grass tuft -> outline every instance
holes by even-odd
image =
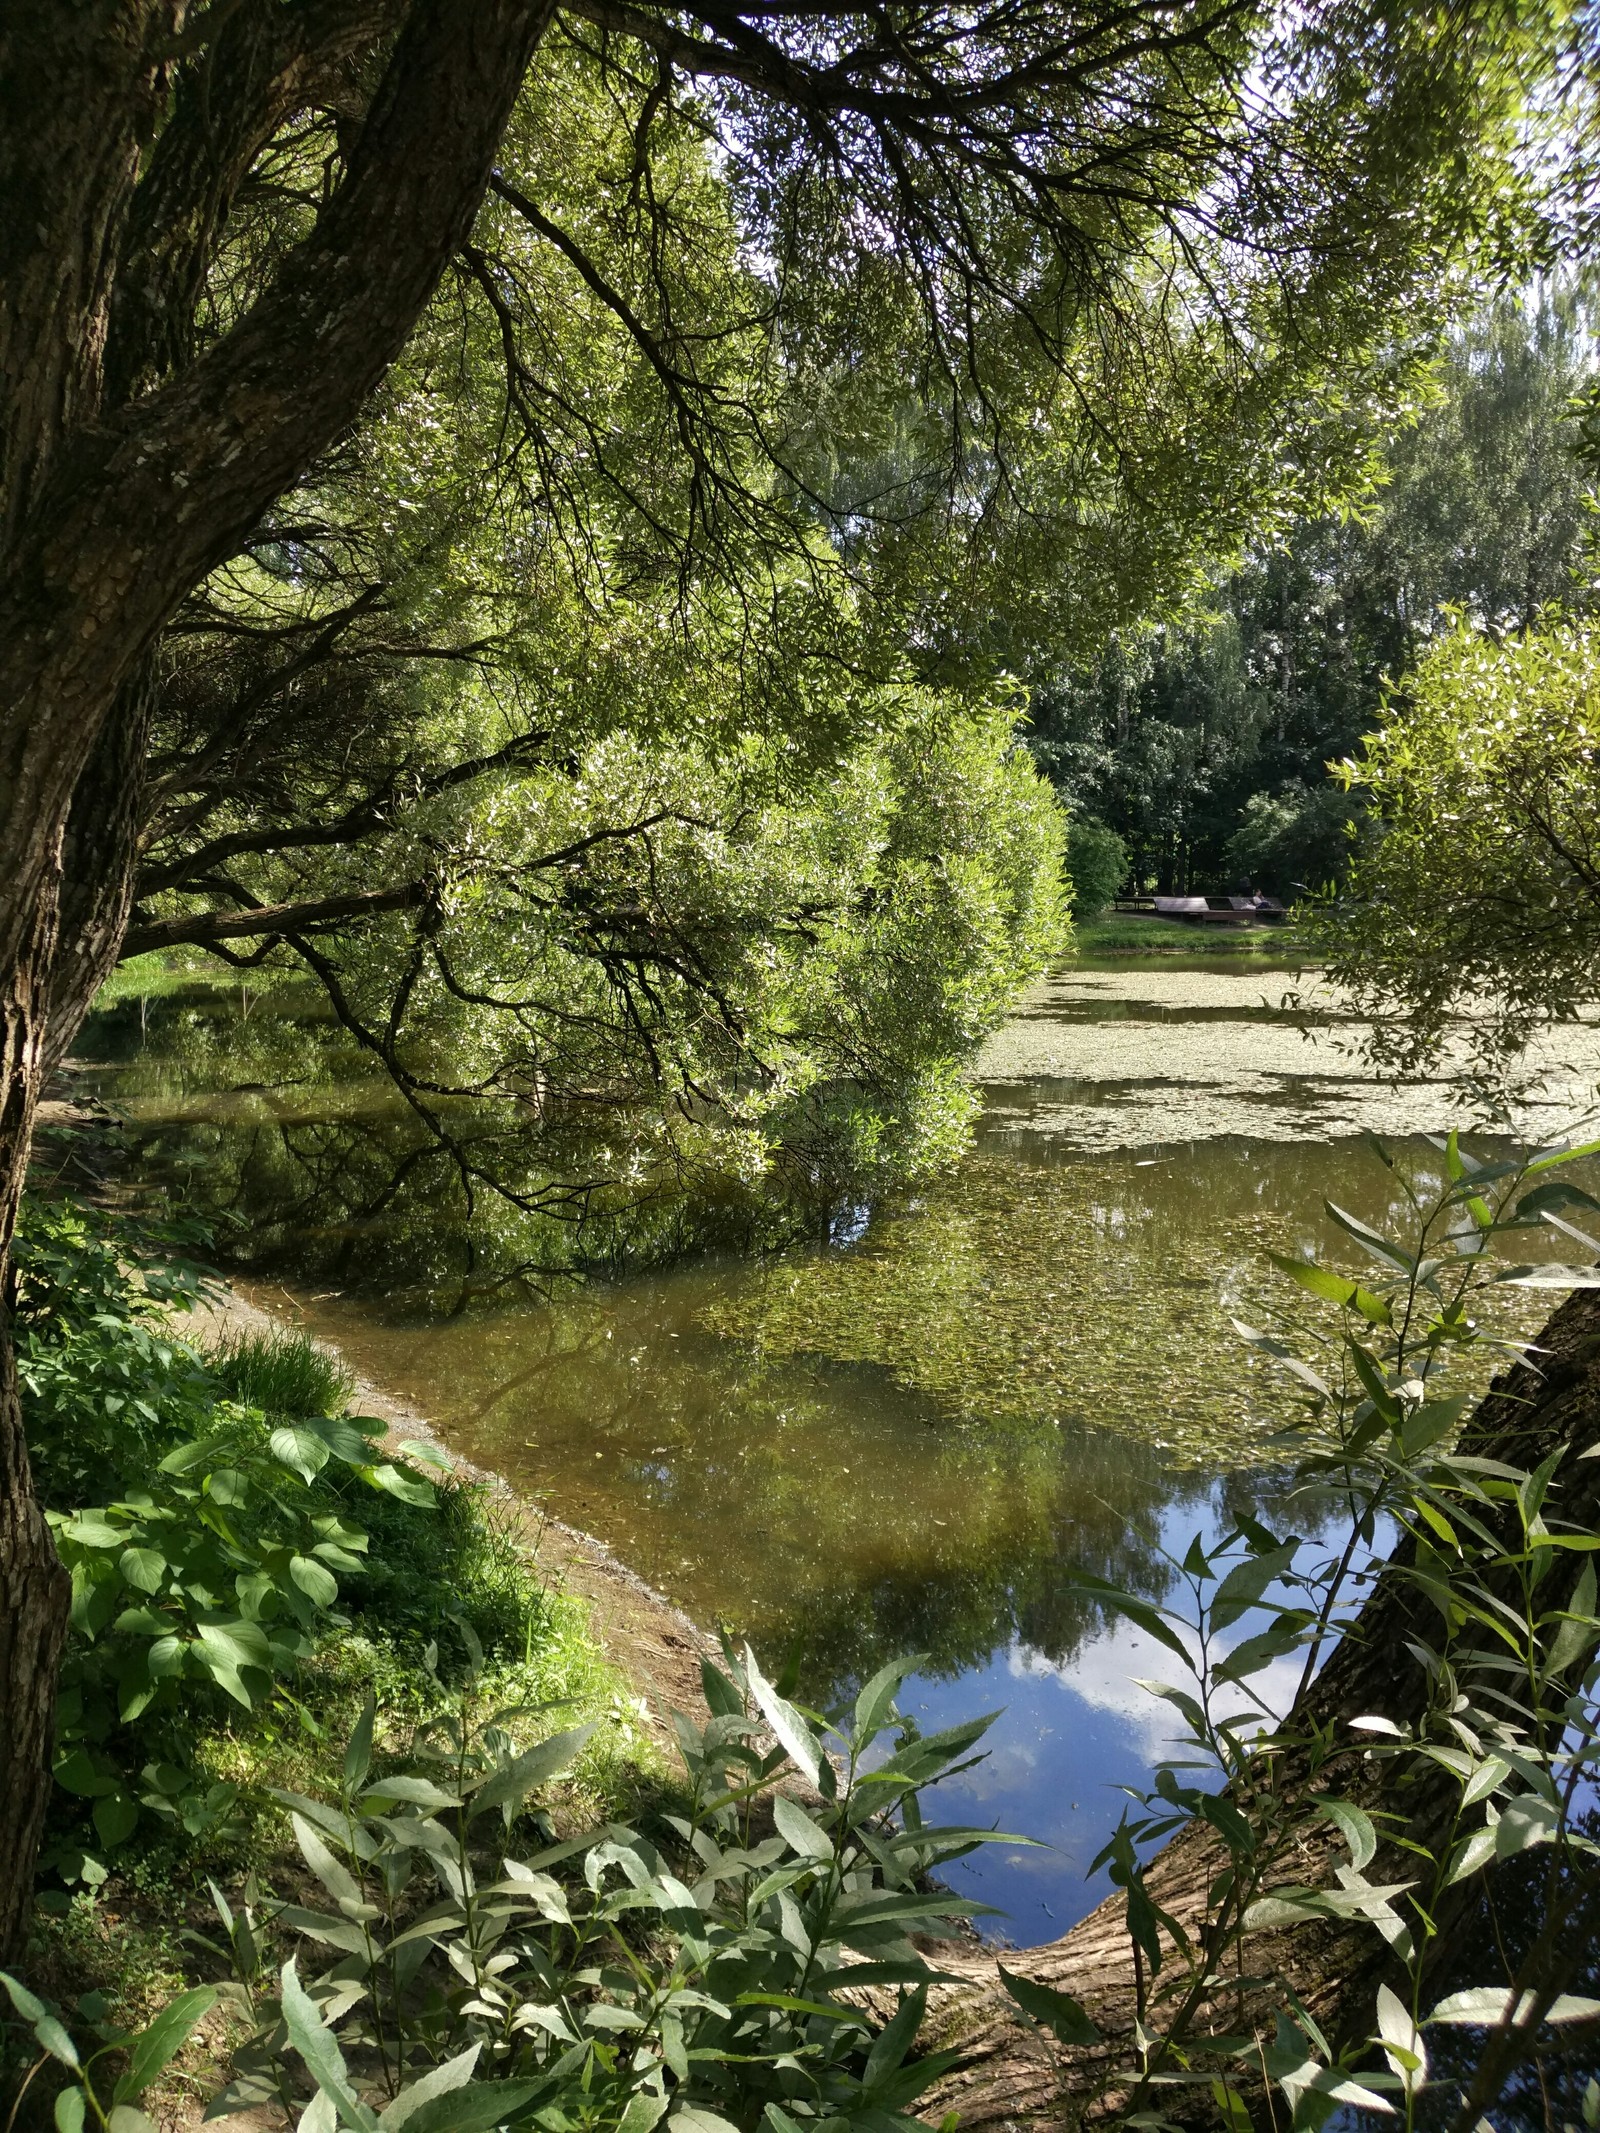
[[[227,1335],[212,1348],[209,1359],[227,1397],[270,1414],[293,1416],[322,1416],[344,1412],[355,1386],[352,1373],[303,1335],[294,1332],[274,1330]]]

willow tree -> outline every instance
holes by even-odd
[[[1245,0],[1097,7],[996,0],[955,12],[928,0],[861,12],[836,3],[668,6],[630,0],[95,0],[9,11],[0,40],[0,685],[6,708],[0,744],[0,1236],[10,1233],[42,1078],[117,955],[135,882],[163,633],[209,575],[250,549],[273,509],[344,436],[433,303],[491,322],[503,348],[504,459],[551,488],[550,538],[566,538],[557,500],[574,453],[628,490],[639,568],[670,573],[743,528],[778,543],[801,516],[852,559],[876,525],[861,589],[886,604],[931,664],[961,658],[984,634],[964,624],[1005,588],[1021,627],[1062,604],[1113,611],[1106,555],[1141,592],[1179,570],[1202,522],[1223,541],[1267,487],[1308,492],[1348,474],[1356,408],[1396,360],[1392,328],[1484,218],[1529,36],[1527,10],[1485,3],[1434,13],[1338,0],[1277,15]],[[0,1359],[0,1942],[19,1931],[48,1779],[52,1683],[66,1616],[65,1585],[34,1502],[9,1359]],[[658,145],[687,126],[713,143],[734,203],[760,333],[754,370],[722,366],[726,317],[681,298],[704,275],[656,177]],[[584,386],[551,355],[551,326],[578,291],[604,308],[643,355],[664,455],[633,481]],[[543,93],[578,52],[630,117],[631,155],[608,194],[561,200],[559,99]],[[538,241],[537,275],[505,266],[499,234],[513,225]],[[626,276],[605,268],[606,232],[626,236]]]

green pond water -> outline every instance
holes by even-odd
[[[955,1176],[893,1206],[838,1211],[828,1241],[763,1258],[702,1252],[664,1271],[590,1284],[563,1299],[449,1313],[450,1291],[420,1306],[427,1212],[384,1196],[376,1153],[394,1137],[393,1104],[370,1082],[329,1083],[315,1072],[316,1015],[252,1026],[218,1001],[152,1003],[146,1029],[127,1005],[85,1033],[83,1080],[123,1115],[146,1164],[199,1203],[224,1208],[259,1299],[291,1309],[363,1373],[426,1412],[447,1444],[595,1536],[703,1623],[724,1622],[774,1660],[798,1645],[809,1692],[821,1698],[899,1652],[924,1654],[909,1700],[924,1726],[999,1708],[988,1761],[960,1781],[946,1811],[1042,1839],[1039,1851],[1000,1846],[958,1871],[1019,1944],[1053,1937],[1100,1896],[1084,1869],[1162,1747],[1163,1720],[1133,1677],[1158,1670],[1144,1640],[1066,1593],[1068,1572],[1085,1568],[1152,1595],[1166,1589],[1169,1554],[1248,1507],[1276,1517],[1286,1478],[1266,1440],[1292,1410],[1283,1383],[1256,1368],[1229,1322],[1293,1323],[1293,1297],[1264,1254],[1294,1250],[1346,1263],[1325,1197],[1376,1223],[1400,1217],[1400,1190],[1364,1135],[1379,1134],[1424,1184],[1441,1162],[1425,1136],[1468,1121],[1463,1058],[1426,1083],[1386,1087],[1338,1043],[1353,1031],[1339,1004],[1290,972],[1147,959],[1071,970],[1038,987],[973,1065],[986,1102],[972,1153]],[[1542,1044],[1517,1126],[1535,1139],[1562,1138],[1592,1113],[1600,1032],[1578,1024]],[[1550,1299],[1505,1291],[1531,1333]]]

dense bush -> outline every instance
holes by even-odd
[[[177,1240],[66,1202],[38,1200],[27,1207],[16,1249],[18,1354],[32,1457],[58,1549],[72,1579],[72,1619],[58,1702],[57,1784],[81,1809],[62,1801],[52,1862],[70,1878],[100,1872],[83,1847],[102,1853],[125,1843],[145,1816],[199,1836],[230,1808],[233,1788],[211,1781],[193,1758],[196,1737],[234,1711],[256,1709],[311,1656],[319,1641],[365,1613],[388,1634],[434,1634],[447,1607],[465,1610],[491,1645],[527,1635],[527,1581],[506,1578],[471,1491],[430,1484],[412,1466],[381,1455],[382,1422],[348,1413],[349,1380],[304,1338],[282,1334],[233,1336],[208,1354],[174,1330],[172,1310],[196,1299],[202,1282]]]
[[[1073,917],[1080,922],[1093,918],[1112,903],[1121,890],[1128,874],[1129,860],[1126,846],[1113,829],[1092,817],[1076,815],[1069,819],[1066,836],[1066,864],[1071,883]]]
[[[472,1672],[446,1715],[419,1733],[402,1768],[383,1768],[370,1700],[348,1745],[335,1798],[282,1795],[321,1904],[219,1901],[230,1994],[252,2025],[214,2112],[280,2104],[315,2133],[372,2133],[404,2123],[415,2133],[459,2133],[517,2123],[554,2133],[646,2133],[669,2114],[675,2133],[794,2133],[801,2126],[917,2133],[909,2108],[959,2054],[913,2054],[934,1970],[914,1941],[950,1939],[973,1907],[927,1884],[929,1873],[995,1833],[924,1825],[917,1797],[942,1774],[965,1763],[988,1719],[923,1738],[894,1704],[909,1661],[884,1668],[843,1710],[806,1712],[727,1648],[727,1671],[704,1664],[709,1723],[677,1727],[685,1777],[682,1809],[653,1837],[614,1823],[561,1842],[512,1843],[533,1797],[573,1759],[583,1728],[519,1746],[515,1713],[486,1713]],[[113,2085],[27,1988],[5,1979],[15,2007],[69,2072],[56,2120],[69,2133],[136,2099],[217,1997],[216,1987],[184,1994],[127,2049],[127,2070]],[[897,1998],[886,2025],[859,2004],[866,1987]]]

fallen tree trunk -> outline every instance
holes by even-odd
[[[923,2115],[932,2122],[955,2110],[963,2132],[1073,2122],[1093,2100],[1108,2060],[1125,2063],[1136,2011],[1136,1976],[1120,1890],[1060,1940],[1009,1959],[1012,1972],[1070,1994],[1086,2006],[1107,2044],[1065,2053],[1049,2050],[1017,2015],[990,1956],[940,1958],[966,1981],[934,1996],[929,2041],[963,2050],[962,2063],[923,2098]],[[1412,1551],[1403,1543],[1285,1726],[1297,1734],[1331,1723],[1342,1752],[1319,1774],[1318,1785],[1404,1818],[1406,1835],[1427,1844],[1455,1787],[1441,1772],[1436,1785],[1410,1765],[1407,1783],[1396,1787],[1397,1763],[1374,1757],[1348,1729],[1351,1718],[1374,1713],[1407,1727],[1426,1711],[1427,1683],[1407,1639],[1435,1631],[1415,1586],[1399,1573]],[[1600,1449],[1600,1291],[1578,1291],[1560,1306],[1540,1337],[1540,1370],[1520,1364],[1494,1381],[1463,1435],[1462,1449],[1530,1469],[1563,1443],[1569,1447],[1551,1494],[1552,1517],[1588,1528],[1600,1521],[1600,1458],[1582,1456]],[[1265,1960],[1254,1968],[1286,1976],[1337,2046],[1370,2030],[1373,1996],[1389,1956],[1371,1925],[1309,1925],[1261,1938]],[[1155,1902],[1191,1930],[1205,1914],[1210,1883],[1227,1857],[1208,1824],[1188,1825],[1148,1866],[1145,1882]],[[1333,1847],[1312,1839],[1282,1878],[1314,1886],[1327,1879]],[[1482,1894],[1476,1878],[1455,1888],[1434,1947],[1449,1950],[1450,1932]],[[1416,1860],[1385,1844],[1369,1872],[1376,1882],[1414,1879]],[[1547,1607],[1564,1604],[1585,1557],[1569,1554],[1550,1572]],[[1183,2093],[1168,2090],[1161,2107],[1170,2114]],[[1208,2094],[1189,2091],[1215,2117]]]

